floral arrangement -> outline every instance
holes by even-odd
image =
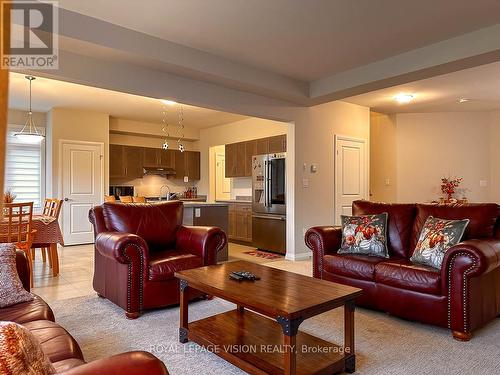
[[[12,193],[10,189],[4,193],[4,203],[13,203],[16,197],[16,195]]]
[[[446,198],[448,201],[452,199],[454,194],[456,193],[456,191],[463,179],[461,178],[442,178],[441,181],[441,189],[442,193],[446,195]]]

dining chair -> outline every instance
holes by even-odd
[[[29,260],[30,274],[30,285],[33,286],[33,264],[31,254],[31,248],[36,230],[32,229],[33,206],[33,202],[27,202],[23,203],[4,203],[2,210],[2,219],[0,222],[0,242],[7,243],[14,243],[17,249],[22,250],[26,255]]]
[[[133,203],[133,201],[132,196],[119,196],[119,199],[121,203]]]
[[[43,216],[57,220],[58,220],[61,210],[63,201],[59,199],[51,198],[46,198],[44,202]],[[48,247],[40,247],[41,250],[42,260],[45,263],[47,259],[47,253],[48,255],[50,268],[54,267],[53,266],[53,260],[50,252]],[[32,249],[31,255],[34,262],[35,259],[35,250],[37,249]]]
[[[143,196],[134,196],[133,198],[132,196],[133,203],[146,203],[146,198]]]
[[[107,203],[115,203],[116,201],[116,199],[114,195],[105,195],[104,198],[104,202]]]

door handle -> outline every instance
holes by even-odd
[[[72,199],[66,197],[65,196],[64,201],[68,202],[67,201],[73,200]]]
[[[273,220],[286,221],[286,217],[280,216],[273,216],[259,215],[253,214],[252,216],[253,218],[268,219]]]

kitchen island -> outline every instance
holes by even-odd
[[[228,203],[222,202],[204,202],[184,201],[184,211],[183,224],[193,226],[213,226],[221,228],[227,235],[228,232],[228,218],[229,214],[228,209]],[[217,262],[223,262],[228,260],[228,244],[218,253]]]

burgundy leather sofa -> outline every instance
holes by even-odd
[[[162,362],[150,353],[139,351],[123,353],[89,363],[85,363],[80,347],[73,337],[63,328],[55,323],[54,315],[51,309],[42,298],[36,295],[33,301],[21,303],[4,308],[0,308],[0,321],[13,321],[29,329],[40,342],[43,350],[55,368],[58,374],[73,375],[108,374],[137,374],[168,375],[167,370]],[[30,279],[29,264],[24,252],[18,251],[16,261],[18,273],[25,289],[30,291]]]
[[[470,204],[462,206],[448,206],[424,204],[390,204],[355,201],[352,206],[354,215],[388,213],[388,246],[390,259],[358,255],[341,255],[336,253],[341,244],[342,231],[340,227],[313,227],[306,232],[305,243],[313,252],[313,277],[362,288],[364,293],[357,301],[358,305],[380,310],[407,319],[449,328],[457,340],[469,340],[473,331],[500,315],[500,229],[499,208],[498,204]],[[441,270],[411,263],[410,259],[424,223],[429,215],[446,219],[471,219],[461,242],[447,251]]]
[[[143,310],[161,307],[179,303],[179,281],[174,277],[174,273],[181,270],[216,264],[217,254],[227,243],[226,235],[221,229],[214,227],[204,227],[182,226],[183,204],[180,200],[155,204],[127,204],[105,203],[90,210],[89,218],[94,227],[95,237],[95,264],[93,286],[98,295],[108,299],[124,309],[128,319],[136,319]],[[189,298],[196,298],[202,295],[192,290]]]

